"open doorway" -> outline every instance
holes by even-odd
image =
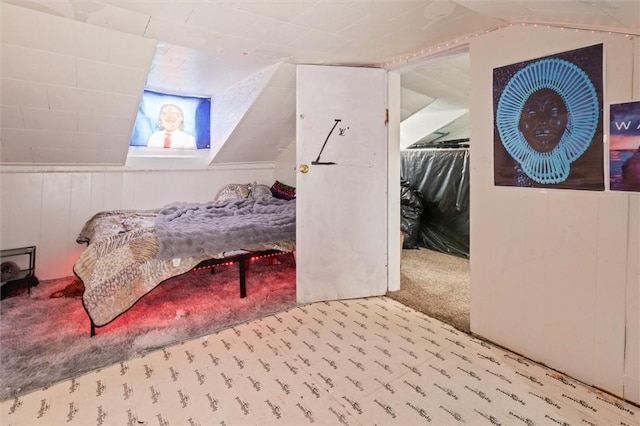
[[[401,76],[401,164],[403,227],[406,232],[401,255],[401,275],[400,290],[388,294],[391,298],[464,331],[470,331],[469,208],[469,113],[470,67],[468,46],[462,46],[396,70]],[[416,196],[420,198],[421,210],[416,224]]]

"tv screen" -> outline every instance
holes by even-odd
[[[136,118],[131,141],[129,146],[171,149],[210,149],[210,121],[211,99],[192,96],[184,96],[144,90]]]

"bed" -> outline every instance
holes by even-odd
[[[251,197],[204,203],[174,203],[155,210],[116,210],[99,212],[87,221],[77,238],[77,243],[88,244],[74,265],[74,274],[84,283],[83,304],[91,322],[90,336],[94,336],[96,327],[104,326],[125,312],[141,298],[165,280],[197,268],[214,266],[222,262],[240,262],[241,297],[244,283],[244,267],[249,255],[293,252],[295,248],[295,199],[266,197]]]

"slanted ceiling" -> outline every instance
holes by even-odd
[[[223,92],[215,97],[216,113],[212,120],[212,156],[217,164],[241,162],[272,162],[288,149],[295,140],[296,68],[293,64],[280,63],[250,77]],[[258,89],[257,93],[249,99],[245,99],[247,92],[246,87],[252,85]]]
[[[540,23],[634,34],[640,34],[640,4],[637,0],[555,1],[515,0],[405,0],[371,1],[314,0],[200,0],[196,1],[100,0],[1,0],[1,71],[0,162],[4,165],[125,165],[136,111],[144,88],[213,98],[212,121],[227,129],[224,139],[214,140],[208,164],[247,162],[274,162],[295,140],[295,63],[381,67],[397,70],[406,58],[421,54],[426,48],[511,23]],[[430,105],[458,104],[468,102],[468,58],[464,54],[403,71],[403,117],[409,117]],[[221,107],[221,102],[233,104],[251,79],[261,81],[260,90],[240,112]],[[463,116],[448,125],[463,129],[467,126],[468,117]]]
[[[2,4],[2,76],[0,89],[2,93],[2,133],[1,158],[3,163],[68,164],[123,164],[126,158],[128,146],[141,95],[155,51],[155,40],[9,5]]]
[[[452,49],[411,66],[405,68],[401,75],[401,82],[402,88],[400,146],[403,149],[417,143],[428,143],[458,140],[469,138],[470,63],[469,53],[465,45],[456,49]]]

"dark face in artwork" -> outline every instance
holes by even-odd
[[[535,92],[529,97],[524,106],[521,115],[519,123],[519,129],[523,134],[525,138],[532,148],[537,151],[543,153],[549,152],[555,148],[559,142],[565,130],[567,123],[567,110],[564,102],[558,93],[550,89],[545,88]]]

